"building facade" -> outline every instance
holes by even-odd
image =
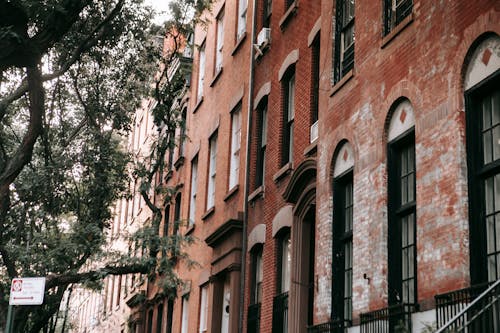
[[[482,292],[500,293],[496,283],[500,278],[500,221],[496,219],[500,204],[500,161],[500,8],[497,1],[359,1],[219,0],[205,17],[209,23],[195,27],[192,70],[189,89],[181,100],[187,136],[168,156],[171,168],[161,178],[177,191],[171,204],[166,206],[162,231],[190,236],[195,241],[183,250],[195,263],[182,259],[176,262],[176,273],[185,282],[174,297],[167,297],[154,281],[145,281],[132,292],[129,278],[113,284],[129,290],[114,292],[114,312],[118,302],[132,324],[122,325],[133,332],[181,333],[286,332],[420,332],[441,327]],[[482,315],[480,332],[495,331],[500,323]]]

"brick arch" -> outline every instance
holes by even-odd
[[[489,67],[484,65],[483,72],[485,68],[487,70],[483,73],[479,73],[477,78],[472,78],[473,74],[468,77],[468,75],[481,70],[476,67],[477,61],[481,64],[482,60],[479,54],[476,54],[485,43],[487,41],[491,39],[495,41],[493,43],[496,48],[490,55],[488,59],[490,64],[492,63],[491,56],[498,59],[498,53],[500,53],[500,37],[498,34],[491,32],[486,32],[478,37],[472,44],[468,50],[462,66],[461,77],[461,86],[464,91],[471,88],[472,86],[476,85],[481,81],[495,72],[499,68],[495,68],[495,65]],[[474,83],[467,83],[467,78]],[[473,58],[477,56],[477,60]]]
[[[455,83],[456,91],[449,91],[453,96],[451,109],[463,111],[465,110],[464,99],[464,81],[467,64],[467,56],[474,44],[484,36],[489,33],[500,35],[500,27],[498,23],[500,20],[500,12],[496,11],[493,9],[481,16],[468,27],[464,30],[462,39],[459,46],[456,51],[454,56],[450,72],[452,76],[451,76],[450,80]]]
[[[286,205],[280,209],[273,219],[272,224],[272,236],[275,237],[282,229],[286,227],[291,228],[292,224],[293,216],[293,206],[291,205]]]
[[[254,99],[253,104],[254,108],[257,108],[262,99],[266,96],[270,94],[271,87],[271,83],[272,82],[268,81],[261,86],[257,93],[255,98]]]
[[[408,100],[412,106],[415,123],[415,135],[418,136],[418,110],[422,110],[423,106],[422,94],[419,88],[408,80],[402,80],[391,89],[381,106],[381,111],[386,112],[386,116],[382,118],[384,122],[381,126],[381,141],[385,145],[387,142],[388,131],[392,115],[396,106],[404,99]]]
[[[320,16],[315,23],[313,27],[309,33],[308,38],[308,47],[310,47],[316,37],[319,33],[321,28],[321,16]]]
[[[316,167],[316,159],[310,158],[301,162],[293,173],[283,195],[284,201],[296,204],[301,197],[302,193],[311,183],[315,185],[317,172]]]
[[[299,51],[300,50],[296,49],[292,51],[291,51],[287,56],[280,67],[278,75],[278,80],[281,81],[284,75],[290,66],[294,65],[298,60],[299,58]]]
[[[253,228],[248,237],[248,252],[252,251],[252,250],[256,245],[265,243],[266,236],[266,225],[264,224],[258,224]]]
[[[357,161],[359,161],[359,152],[357,147],[359,147],[357,135],[353,129],[351,124],[349,124],[342,126],[342,131],[336,135],[328,146],[329,149],[327,161],[330,161],[327,172],[326,174],[328,178],[327,180],[330,185],[332,184],[334,176],[334,164],[338,148],[345,142],[349,142],[353,151],[354,167],[357,168]]]
[[[332,176],[335,177],[341,174],[354,166],[354,150],[350,142],[346,139],[342,139],[336,146],[332,160],[331,168]],[[342,167],[337,164],[342,162],[342,160],[349,165],[347,165]],[[348,155],[340,156],[342,151],[346,151]],[[336,169],[339,167],[342,169],[340,170]],[[348,150],[344,150],[344,148],[347,149]],[[339,161],[338,159],[342,159]],[[352,158],[352,162],[350,161]]]

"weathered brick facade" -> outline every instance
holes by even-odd
[[[182,260],[177,267],[178,276],[187,282],[174,301],[172,321],[168,323],[167,300],[155,298],[160,289],[152,283],[148,288],[145,313],[163,303],[163,332],[227,332],[280,332],[286,325],[289,332],[305,332],[344,316],[338,313],[339,272],[343,272],[346,254],[336,251],[338,240],[352,245],[352,311],[345,325],[349,332],[359,332],[363,314],[393,306],[394,297],[404,303],[418,303],[411,313],[413,333],[436,321],[434,296],[470,286],[479,281],[471,275],[471,248],[471,221],[476,218],[469,209],[470,170],[468,165],[473,157],[468,151],[465,95],[493,77],[498,81],[500,64],[500,7],[498,1],[402,1],[409,6],[404,14],[387,14],[392,1],[355,0],[352,22],[345,19],[346,12],[337,13],[343,1],[272,1],[271,13],[266,12],[264,0],[248,1],[245,33],[238,24],[239,2],[231,0],[217,2],[208,16],[209,24],[196,27],[191,86],[186,100],[188,139],[168,182],[180,186],[181,203],[180,218],[187,219],[190,214],[192,163],[197,158],[196,212],[193,225],[180,230],[196,239],[186,251],[199,265],[189,269]],[[392,187],[391,158],[403,143],[410,142],[414,155],[414,199],[396,212]],[[394,263],[391,241],[406,236],[394,236],[393,221],[408,210],[414,222],[414,236],[405,239],[412,247],[415,273],[397,271],[404,254]],[[336,205],[340,196],[334,189],[340,179],[352,179],[352,229],[344,239],[334,232],[339,209]],[[237,185],[229,189],[232,149],[232,113],[241,109],[241,139]],[[336,57],[348,57],[346,42],[354,21],[353,64],[333,80],[334,67],[340,70],[346,65]],[[213,175],[210,152],[213,135],[217,135],[214,206],[207,207]],[[283,274],[282,242],[288,232],[290,236],[291,266],[288,274]],[[218,25],[223,12],[222,71],[216,68]],[[201,289],[208,286],[207,329],[200,329],[202,305]],[[288,321],[280,324],[276,300],[281,294],[288,302]],[[393,286],[405,276],[414,284],[408,295]],[[267,136],[263,142],[263,110],[267,111]],[[189,304],[187,326],[183,328],[183,308]],[[262,262],[262,281],[258,276],[259,254]],[[283,288],[282,274],[288,279],[289,287]],[[263,27],[271,29],[267,39]],[[205,75],[200,84],[200,68]],[[286,117],[292,107],[294,115]]]

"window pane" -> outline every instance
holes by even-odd
[[[494,211],[494,192],[493,177],[492,177],[485,179],[485,203],[486,215],[491,215]]]
[[[489,97],[490,96],[486,97],[482,100],[482,105],[483,125],[483,130],[485,130],[491,128],[492,124],[491,109],[491,102]]]

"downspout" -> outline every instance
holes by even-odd
[[[256,5],[256,0],[252,0],[252,11],[250,47],[250,57],[249,62],[250,66],[249,73],[248,94],[247,99],[248,99],[246,139],[245,168],[244,193],[243,212],[243,233],[242,237],[243,241],[242,248],[241,266],[240,285],[239,328],[238,332],[243,333],[244,306],[245,304],[246,274],[246,264],[247,242],[248,207],[249,186],[250,174],[250,156],[251,140],[253,104],[254,59],[255,52],[254,45],[256,30],[255,21],[256,23],[256,14],[257,10]]]

